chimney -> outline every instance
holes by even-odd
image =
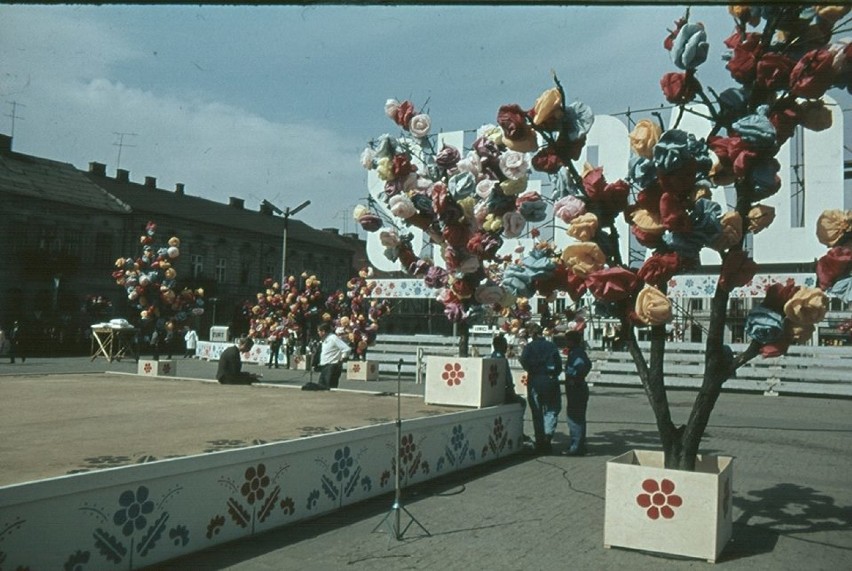
[[[104,177],[106,176],[106,165],[102,163],[96,162],[89,162],[89,173],[99,176]]]
[[[125,183],[129,182],[129,171],[125,169],[116,169],[116,181]]]
[[[322,230],[326,232],[328,232],[335,235],[339,235],[339,229],[337,228],[333,228],[329,227],[331,228],[323,228]]]
[[[10,153],[12,150],[12,137],[4,134],[0,134],[0,153]]]
[[[182,195],[181,196],[185,194],[184,187],[184,183],[176,183],[175,188],[175,194],[180,195]]]
[[[261,214],[266,215],[272,216],[274,211],[273,212],[272,205],[266,201],[262,201],[260,205],[260,209],[259,210]]]
[[[229,206],[239,209],[243,209],[244,207],[244,199],[235,197],[229,197]]]
[[[156,189],[156,178],[151,176],[146,176],[144,180],[144,184],[147,188]]]

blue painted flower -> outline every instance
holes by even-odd
[[[349,477],[351,468],[354,462],[353,458],[351,457],[350,448],[347,446],[334,452],[334,462],[332,465],[331,470],[335,475],[338,482]]]
[[[453,449],[457,451],[462,447],[464,440],[464,435],[463,428],[460,424],[452,428],[451,444]]]
[[[120,495],[119,500],[120,509],[115,512],[113,519],[114,524],[122,527],[122,533],[126,536],[130,536],[136,530],[141,530],[145,528],[147,524],[147,519],[145,516],[153,512],[154,508],[154,502],[148,499],[149,491],[147,487],[140,485],[135,493],[131,490],[127,490]]]

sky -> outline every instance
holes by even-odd
[[[682,6],[432,6],[326,5],[226,6],[31,5],[2,4],[0,14],[0,132],[14,136],[14,151],[65,162],[85,170],[92,161],[104,163],[111,177],[118,167],[129,171],[132,182],[155,176],[158,188],[171,189],[183,182],[187,194],[226,203],[230,197],[244,198],[246,208],[257,209],[264,199],[283,209],[312,200],[297,218],[317,228],[336,227],[345,232],[360,230],[350,215],[354,206],[367,198],[367,176],[358,159],[367,141],[384,133],[399,134],[399,128],[383,115],[386,98],[408,99],[431,116],[434,131],[470,130],[494,121],[499,106],[513,102],[530,109],[539,93],[553,86],[552,71],[560,78],[568,99],[585,101],[597,115],[659,107],[664,102],[659,85],[660,76],[675,69],[661,43],[684,10]],[[734,26],[723,5],[692,7],[691,20],[704,22],[712,46],[708,60],[699,70],[699,78],[719,91],[732,85],[721,62],[722,42]]]

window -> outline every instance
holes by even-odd
[[[216,265],[216,276],[215,278],[218,283],[224,283],[226,280],[227,258],[218,258]]]
[[[703,311],[703,298],[691,298],[689,306],[691,311]]]
[[[92,261],[99,267],[107,266],[113,263],[115,259],[113,255],[113,235],[108,232],[98,232],[95,237],[94,259]]]
[[[191,269],[193,278],[198,278],[202,276],[203,270],[203,256],[197,254],[191,255]]]

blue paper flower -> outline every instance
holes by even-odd
[[[474,193],[476,186],[476,181],[474,175],[466,171],[454,175],[450,178],[447,185],[449,192],[457,201],[472,195]]]
[[[845,303],[852,303],[852,275],[841,279],[834,283],[826,292],[830,296],[839,298]]]
[[[589,132],[594,122],[594,115],[590,107],[586,104],[579,101],[575,101],[565,107],[565,126],[567,124],[566,135],[570,141],[576,141]]]
[[[521,204],[518,210],[522,217],[529,222],[541,222],[545,220],[547,216],[546,212],[547,204],[542,200],[536,200],[532,201],[526,201]]]
[[[657,174],[655,165],[653,161],[634,154],[631,156],[629,164],[629,178],[637,185],[641,188],[647,188],[656,178]]]
[[[783,323],[784,317],[780,314],[767,308],[763,305],[759,305],[752,309],[747,318],[745,324],[745,332],[747,336],[761,344],[766,344],[774,342],[780,339],[783,333]]]
[[[773,148],[776,144],[776,132],[775,128],[767,117],[768,107],[763,105],[758,108],[757,113],[747,116],[735,122],[732,126],[735,131],[740,135],[743,140],[753,147],[759,149]]]
[[[702,24],[698,23],[687,23],[680,30],[674,42],[670,53],[673,63],[679,68],[685,70],[694,69],[706,61],[709,48],[706,32]]]

